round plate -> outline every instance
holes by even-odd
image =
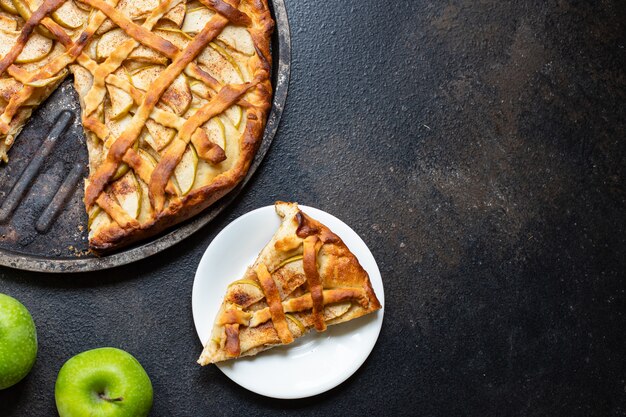
[[[312,331],[289,345],[276,347],[254,356],[223,362],[216,364],[231,380],[253,392],[270,397],[285,399],[302,398],[322,393],[342,383],[360,367],[369,355],[375,344],[381,329],[383,318],[383,309],[346,323],[328,327],[327,332],[319,333]],[[246,268],[254,262],[259,252],[271,239],[280,224],[280,219],[273,206],[266,206],[247,213],[231,223],[220,232],[205,251],[197,270],[193,286],[192,302],[193,318],[198,335],[203,345],[209,338],[215,318],[229,284],[243,276]],[[344,222],[321,210],[305,206],[299,206],[303,211],[327,226],[342,239],[368,273],[375,293],[384,307],[384,292],[381,276],[374,257],[362,239]]]
[[[3,167],[0,176],[0,265],[18,269],[55,273],[83,272],[101,270],[127,264],[153,255],[176,244],[205,226],[230,205],[246,185],[264,158],[276,133],[286,100],[290,75],[291,50],[290,31],[284,0],[269,0],[269,4],[276,26],[272,39],[272,83],[274,90],[272,108],[267,121],[262,141],[246,176],[232,191],[205,210],[191,219],[167,230],[159,235],[118,251],[100,256],[89,253],[86,228],[87,218],[83,203],[83,189],[80,185],[74,194],[59,206],[61,211],[47,231],[38,230],[37,221],[53,197],[56,189],[77,165],[83,165],[82,173],[86,172],[87,155],[76,95],[68,79],[39,107],[25,127],[11,152],[11,164]],[[37,170],[32,159],[37,153],[47,132],[59,139]],[[2,205],[29,166],[31,171],[29,186],[25,188],[16,187],[18,199],[12,197],[10,217]],[[59,108],[67,110],[60,113]]]

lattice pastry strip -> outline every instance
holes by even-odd
[[[114,52],[95,70],[93,85],[84,99],[85,105],[82,116],[84,118],[88,117],[97,109],[104,99],[106,93],[105,78],[116,70],[140,43],[131,37],[116,48]],[[164,15],[174,7],[181,3],[182,0],[166,0],[153,10],[142,26],[147,30],[151,30]],[[93,6],[101,5],[104,2],[91,2],[87,1],[87,3]]]
[[[242,356],[248,356],[280,344],[288,344],[311,329],[323,332],[328,325],[346,322],[382,308],[373,290],[367,273],[339,237],[322,224],[303,213],[295,203],[277,202],[275,207],[282,220],[280,227],[241,280],[231,283],[216,318],[210,340],[206,344],[198,362],[204,365]]]
[[[85,203],[89,209],[117,171],[118,167],[127,151],[131,148],[141,133],[152,111],[155,107],[159,99],[172,82],[184,69],[217,34],[229,22],[224,18],[216,14],[205,26],[201,31],[187,46],[184,50],[178,53],[170,65],[160,74],[146,94],[143,101],[135,113],[130,124],[116,140],[109,150],[105,161],[91,177],[85,192]],[[145,35],[148,40],[152,37],[150,32],[144,33],[135,25],[131,22],[126,22],[126,26],[135,30],[129,30],[128,34],[136,36]],[[109,17],[115,20],[124,17],[116,14],[107,9]],[[158,44],[158,40],[152,40],[146,43]],[[159,207],[157,211],[161,211],[163,207]],[[125,24],[122,20],[120,24]]]
[[[19,88],[12,91],[6,92],[6,82],[2,82],[6,102],[2,104],[2,115],[0,115],[0,135],[4,135],[4,139],[0,145],[0,157],[6,162],[8,158],[6,152],[30,115],[30,107],[46,98],[66,73],[66,67],[79,55],[93,33],[106,18],[102,13],[94,13],[88,20],[85,30],[75,32],[79,34],[76,44],[72,42],[70,36],[63,31],[58,25],[45,16],[59,7],[62,2],[58,1],[46,0],[32,15],[27,8],[25,13],[30,14],[11,48],[0,60],[0,74],[7,73],[15,80],[19,79],[23,85]],[[35,69],[31,72],[17,66],[20,57],[29,43],[31,37],[36,36],[35,30],[40,22],[44,22],[46,29],[51,31],[50,36],[59,40],[66,49],[62,54],[55,45],[50,47],[50,51],[46,53],[41,51],[28,59],[35,61]],[[6,17],[10,21],[19,22],[19,16]]]
[[[85,187],[85,203],[89,214],[90,244],[96,250],[115,248],[156,233],[199,212],[231,190],[245,175],[260,141],[271,99],[269,38],[273,27],[266,0],[43,0],[10,0],[22,4],[21,15],[0,12],[0,37],[4,24],[19,29],[13,44],[0,59],[0,156],[6,160],[6,153],[35,106],[45,99],[71,70],[80,99],[89,155],[90,175]],[[23,66],[19,57],[32,55],[34,41],[52,45],[49,56]]]

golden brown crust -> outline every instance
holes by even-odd
[[[214,24],[207,24],[203,29],[190,43],[186,48],[177,55],[172,64],[168,66],[151,86],[134,116],[131,124],[114,142],[108,152],[106,160],[90,178],[89,183],[85,191],[84,201],[89,210],[95,201],[109,183],[116,172],[124,156],[137,140],[152,111],[163,94],[173,81],[200,52],[205,47],[209,40],[214,38],[219,31],[226,25],[227,19],[218,19]],[[163,211],[160,206],[158,211]]]
[[[367,273],[339,237],[322,224],[301,212],[296,204],[277,202],[276,210],[283,218],[280,227],[242,279],[230,285],[214,324],[211,340],[206,344],[198,363],[204,365],[232,358],[232,352],[225,350],[225,344],[235,342],[224,339],[224,326],[239,324],[239,356],[249,356],[276,345],[290,342],[292,338],[300,337],[313,328],[322,331],[329,325],[348,321],[380,309],[380,304],[373,290]],[[303,231],[303,223],[307,224],[307,237],[299,237],[297,231]]]
[[[272,322],[280,340],[284,344],[290,343],[294,340],[292,335],[289,330],[278,290],[273,280],[271,275],[264,264],[260,264],[256,269],[257,277],[265,295],[266,300],[269,306],[269,310]]]
[[[316,235],[311,235],[306,237],[303,243],[303,267],[311,296],[312,302],[312,315],[314,325],[317,331],[325,331],[326,325],[323,316],[324,300],[323,293],[323,289],[320,276],[318,271],[317,260],[318,251],[320,246],[320,240]]]
[[[90,245],[96,252],[100,253],[126,246],[140,240],[153,236],[174,225],[194,216],[220,199],[235,187],[245,176],[258,147],[264,126],[263,119],[257,119],[252,123],[248,123],[243,139],[240,162],[232,169],[222,174],[209,185],[193,191],[177,202],[169,205],[152,222],[143,224],[137,228],[131,229],[132,233],[116,224],[112,224],[90,240]]]
[[[163,0],[153,10],[144,10],[141,18],[130,16],[116,0],[85,0],[81,2],[96,9],[74,31],[61,26],[48,15],[68,0],[45,0],[38,9],[28,13],[15,44],[0,61],[0,73],[6,73],[20,84],[0,86],[0,158],[6,158],[6,153],[28,117],[33,104],[38,104],[60,83],[69,65],[76,74],[79,67],[86,72],[88,79],[76,80],[83,111],[82,117],[90,151],[90,177],[86,184],[85,201],[90,217],[90,245],[96,253],[102,253],[154,235],[197,214],[232,190],[245,176],[258,149],[271,103],[272,88],[270,81],[271,56],[269,46],[273,23],[266,0],[200,0],[209,10],[207,23],[202,22],[193,37],[181,32],[185,17],[184,0]],[[146,90],[142,90],[118,71],[141,48],[161,64],[171,61]],[[28,41],[37,32],[42,32],[63,47],[30,73],[14,63]],[[236,151],[226,149],[207,136],[206,124],[219,116],[233,118],[232,105],[241,109],[239,119],[234,126],[225,128],[230,136],[237,135]],[[144,130],[156,121],[164,128],[177,132],[175,139],[154,145],[157,156],[153,165],[136,149],[139,141],[145,144]],[[204,176],[183,190],[173,178],[190,147],[195,147],[195,157],[204,162]],[[137,190],[143,194],[135,205],[122,201],[113,185],[130,169],[138,178]],[[127,95],[132,116],[130,124],[122,126],[117,115],[107,115],[113,99],[107,95],[113,86]],[[190,98],[196,100],[189,90],[184,94],[170,88],[178,77],[184,75],[189,80],[197,80],[209,93],[197,92],[206,100],[194,104],[193,112],[187,110]],[[112,46],[113,50],[103,57],[93,54],[104,36],[117,30],[126,37]],[[230,64],[239,72],[241,81],[220,77],[219,59]],[[213,68],[210,54],[201,61],[200,57],[207,48],[220,57]],[[140,11],[146,0],[139,0],[134,8]],[[139,210],[142,200],[151,210]],[[239,28],[246,31],[246,36],[240,38]]]
[[[43,2],[37,10],[32,11],[22,2],[21,16],[6,12],[4,22],[13,22],[17,27],[19,21],[26,19],[9,51],[0,61],[0,76],[10,76],[2,79],[4,85],[0,89],[3,96],[11,90],[6,88],[6,82],[12,79],[22,84],[20,89],[11,92],[0,105],[0,160],[8,162],[7,153],[32,111],[32,107],[42,102],[61,82],[67,73],[66,66],[75,59],[82,56],[81,51],[90,37],[93,29],[98,27],[106,17],[97,12],[91,16],[87,25],[78,28],[73,32],[76,42],[54,21],[46,16],[64,3],[60,0],[48,0]],[[39,41],[46,38],[53,39],[52,46],[48,51],[40,49],[37,58],[30,56],[34,63],[18,63],[17,58],[24,49],[30,38],[39,36]],[[58,48],[54,41],[63,46]],[[43,33],[43,38],[35,32]],[[63,47],[67,50],[63,54]]]
[[[226,342],[225,343],[225,350],[229,356],[234,357],[240,355],[239,330],[239,324],[226,324],[225,327]]]
[[[218,319],[218,323],[223,325],[226,324],[234,324],[249,325],[250,317],[250,313],[244,312],[243,310],[236,308],[231,308],[224,311]]]
[[[226,86],[220,90],[218,94],[208,103],[191,116],[183,125],[179,133],[179,137],[171,144],[154,171],[149,185],[151,202],[157,211],[161,211],[165,202],[165,185],[178,165],[189,142],[193,133],[204,123],[213,117],[223,112],[241,97],[252,85],[242,85],[236,87]]]
[[[271,316],[269,308],[266,308],[256,311],[252,314],[248,314],[242,311],[231,309],[226,311],[217,324],[236,323],[251,327],[255,327],[270,320]],[[338,289],[323,290],[323,306],[348,301],[354,301],[359,303],[363,308],[367,308],[369,304],[369,300],[364,290],[359,288],[342,288]],[[313,300],[311,294],[306,294],[299,297],[289,299],[282,302],[283,312],[288,313],[300,312],[313,308]]]
[[[171,173],[173,164],[179,159],[180,151],[176,152],[172,151],[172,157],[164,158],[163,163],[153,171],[150,187],[151,199],[156,196],[155,207],[162,209],[151,222],[146,222],[135,228],[123,228],[116,224],[112,224],[90,238],[90,245],[95,251],[101,253],[114,248],[118,248],[159,233],[172,225],[192,217],[221,198],[236,186],[246,174],[261,141],[267,115],[271,106],[271,88],[269,68],[271,58],[269,54],[269,41],[273,23],[265,1],[253,1],[254,8],[246,9],[247,14],[253,16],[254,28],[250,30],[257,51],[262,51],[264,55],[259,55],[253,71],[254,85],[245,87],[245,91],[235,90],[235,94],[230,94],[231,90],[227,89],[225,93],[229,93],[228,102],[238,101],[242,92],[246,92],[246,101],[253,105],[246,108],[246,125],[240,139],[239,159],[232,168],[214,178],[211,184],[193,190],[182,198],[171,201],[165,207],[162,192],[164,178],[168,178],[167,173]],[[193,141],[193,129],[188,129],[185,139]],[[113,165],[106,173],[115,172]]]
[[[337,243],[341,240],[327,228],[315,220],[311,218],[304,213],[300,211],[296,214],[296,219],[298,223],[298,227],[295,234],[302,238],[306,238],[310,236],[319,236],[319,238],[324,244],[329,243]]]
[[[216,0],[201,0],[201,2],[211,9],[213,9],[226,18],[232,23],[243,26],[247,26],[252,23],[249,17],[244,13],[229,4],[222,1]]]
[[[41,6],[32,14],[23,27],[21,32],[13,47],[0,61],[0,74],[4,73],[7,68],[14,63],[23,49],[33,31],[36,27],[47,14],[57,9],[65,0],[45,0]]]

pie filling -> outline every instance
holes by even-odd
[[[89,177],[85,182],[85,205],[88,213],[90,246],[97,252],[113,249],[156,233],[197,213],[227,193],[245,176],[260,142],[271,99],[269,39],[273,26],[266,0],[0,0],[0,158],[8,162],[7,152],[35,107],[45,99],[71,71],[74,76],[74,85],[79,97],[89,157]]]
[[[230,284],[216,318],[210,339],[206,344],[198,362],[202,365],[254,354],[277,345],[288,344],[312,330],[325,331],[327,326],[348,321],[380,309],[380,304],[373,290],[367,273],[339,237],[322,224],[300,211],[296,203],[277,202],[276,210],[283,219],[277,232],[242,278]]]

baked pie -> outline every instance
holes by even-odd
[[[249,356],[278,345],[288,344],[312,329],[321,332],[329,325],[346,322],[382,308],[372,287],[367,273],[340,238],[325,226],[301,211],[296,203],[276,202],[275,209],[282,218],[281,225],[271,240],[262,250],[252,266],[248,267],[242,278],[230,284],[215,320],[211,336],[198,360],[199,364],[204,365],[242,356]]]
[[[73,72],[75,88],[78,92],[89,157],[89,177],[86,181],[84,202],[89,216],[89,243],[95,251],[109,250],[149,236],[196,214],[226,194],[244,177],[260,143],[271,101],[270,69],[271,65],[270,40],[273,24],[266,0],[0,0],[0,157],[7,162],[7,152],[32,112],[57,86],[69,72]]]

